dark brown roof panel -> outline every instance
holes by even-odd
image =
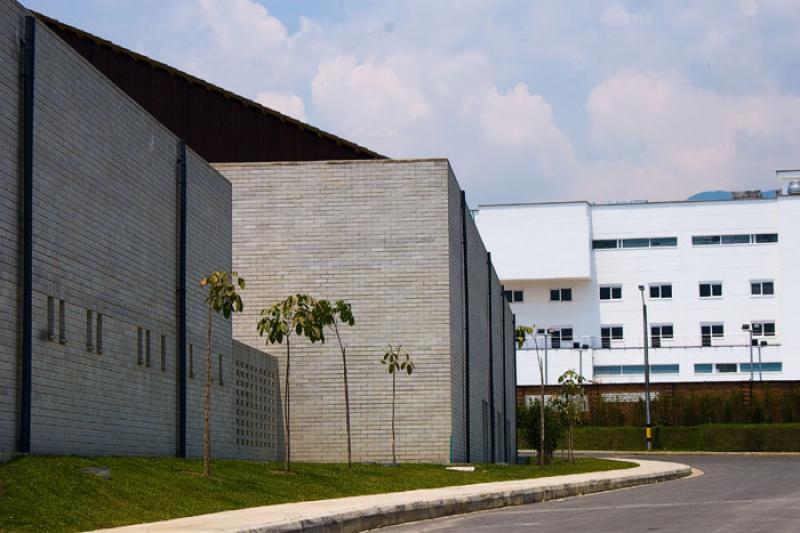
[[[382,155],[270,109],[173,68],[78,29],[37,13],[38,17],[94,66],[207,161],[212,162],[248,162],[383,159]]]

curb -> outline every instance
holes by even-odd
[[[692,469],[687,465],[657,461],[634,460],[640,467],[623,470],[570,475],[557,478],[540,478],[459,486],[436,489],[426,489],[404,492],[258,507],[105,530],[120,533],[160,532],[186,530],[232,533],[278,533],[301,532],[306,533],[355,532],[430,519],[527,504],[666,481],[691,475]]]
[[[575,450],[573,453],[577,455],[594,457],[599,456],[625,457],[632,456],[719,456],[723,457],[732,456],[769,457],[800,457],[800,452],[775,452],[731,451],[687,451],[665,450],[651,450],[653,451],[639,450],[628,451],[620,450]],[[533,456],[535,452],[532,450],[520,450],[520,455],[529,455]]]

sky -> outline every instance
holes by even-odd
[[[675,200],[706,190],[768,189],[777,187],[774,170],[800,167],[800,5],[794,0],[597,1],[468,0],[22,0],[25,5],[393,158],[448,157],[470,204],[549,201]]]

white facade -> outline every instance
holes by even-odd
[[[575,369],[592,381],[610,383],[640,382],[644,379],[643,308],[639,285],[643,286],[648,315],[649,356],[652,382],[748,380],[751,376],[750,334],[741,327],[750,323],[758,347],[753,347],[753,379],[782,380],[800,379],[800,282],[800,196],[781,195],[770,199],[612,204],[566,203],[481,206],[475,219],[512,304],[517,323],[558,332],[536,340],[541,358],[546,358],[546,382],[553,385],[566,369]],[[518,385],[538,384],[540,379],[533,339],[518,354]]]

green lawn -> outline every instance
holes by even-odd
[[[212,479],[201,478],[202,461],[167,458],[132,458],[110,457],[97,458],[28,456],[0,465],[0,531],[75,531],[153,521],[254,506],[404,490],[579,473],[633,467],[633,463],[586,458],[581,458],[570,464],[561,460],[542,469],[534,466],[480,466],[472,473],[447,471],[441,465],[402,465],[398,467],[375,465],[354,465],[350,472],[345,465],[304,463],[293,465],[293,473],[285,474],[280,463],[259,463],[240,461],[214,461]],[[81,467],[110,467],[111,479],[107,480],[82,472]]]

